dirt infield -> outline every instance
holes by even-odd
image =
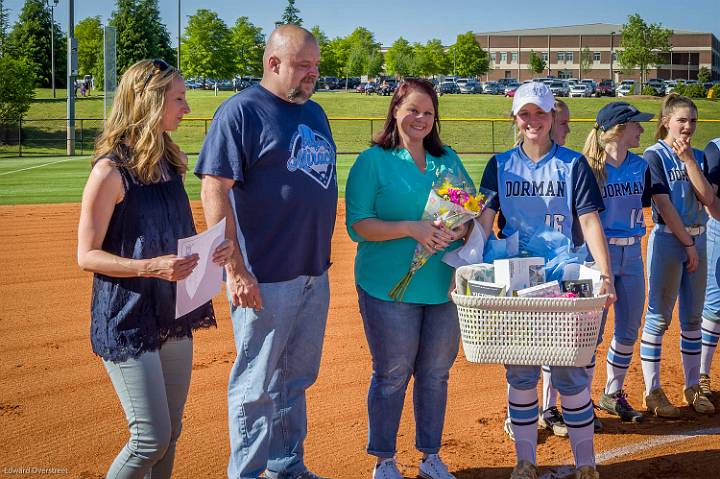
[[[90,275],[78,270],[75,259],[78,204],[0,207],[0,243],[2,250],[0,273],[0,449],[0,471],[23,478],[50,475],[79,478],[100,478],[127,437],[124,415],[100,360],[92,354],[89,343],[89,315]],[[363,452],[366,439],[366,393],[370,375],[370,360],[357,307],[353,278],[354,245],[344,231],[344,213],[341,205],[333,247],[333,266],[331,270],[331,306],[320,377],[309,393],[309,434],[306,444],[306,462],[313,471],[334,478],[371,477],[372,460]],[[605,478],[680,478],[717,477],[720,463],[720,414],[702,418],[684,407],[682,418],[671,422],[648,418],[642,425],[621,424],[608,416],[601,415],[606,431],[596,436],[596,449],[601,458],[600,473]],[[442,454],[458,478],[508,478],[514,461],[513,443],[502,433],[506,392],[502,366],[469,364],[461,353],[451,373],[450,392]],[[192,384],[176,459],[175,478],[224,478],[228,449],[226,414],[226,381],[235,354],[226,301],[219,296],[215,302],[219,328],[196,334]],[[682,397],[682,368],[680,363],[678,324],[675,320],[664,346],[663,384],[671,400],[679,405]],[[416,477],[419,454],[414,448],[414,432],[409,394],[398,440],[398,460],[406,477]],[[538,458],[543,472],[570,462],[569,442],[540,432]],[[626,382],[632,404],[640,408],[642,389],[640,362],[636,354]],[[593,388],[596,399],[605,380],[604,356],[613,326],[609,322]],[[199,228],[204,228],[198,204],[193,205]],[[720,385],[717,360],[713,384]]]

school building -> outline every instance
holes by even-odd
[[[476,40],[490,55],[490,69],[487,75],[483,75],[483,80],[489,81],[504,78],[515,78],[521,81],[539,76],[552,76],[560,78],[590,78],[595,80],[612,79],[617,82],[624,79],[640,80],[640,71],[636,69],[624,75],[617,61],[617,52],[623,50],[620,46],[622,24],[597,24],[580,25],[475,33]],[[663,63],[648,70],[648,78],[673,79],[697,79],[699,67],[705,66],[709,69],[713,80],[720,80],[720,41],[711,33],[675,30],[670,42],[673,48],[670,53],[662,54]],[[527,69],[531,50],[546,61],[546,71],[538,75]],[[581,53],[587,49],[587,60],[581,65]]]

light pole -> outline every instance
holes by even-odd
[[[179,72],[181,68],[180,60],[181,62],[181,0],[178,0],[178,7],[177,26],[178,30],[177,35],[177,68]]]
[[[690,78],[690,74],[691,58],[691,54],[692,53],[688,52],[688,56],[687,79],[689,82]]]
[[[614,56],[614,37],[615,33],[613,30],[610,34],[610,80],[614,82],[613,62]]]
[[[456,44],[453,49],[453,78],[455,81],[456,73]]]
[[[50,10],[51,15],[50,34],[51,65],[51,80],[52,94],[53,98],[56,98],[55,77],[55,69],[54,46],[54,9],[58,4],[60,0],[52,0],[53,3],[51,6],[50,2],[51,0],[46,0],[46,4]]]

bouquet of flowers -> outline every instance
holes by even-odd
[[[440,224],[443,228],[451,230],[478,216],[495,193],[481,188],[479,192],[467,181],[453,174],[450,170],[446,170],[444,174],[438,178],[430,192],[421,220],[429,220]],[[412,261],[408,271],[388,294],[394,301],[401,301],[414,275],[436,252],[428,250],[419,243],[415,249]]]

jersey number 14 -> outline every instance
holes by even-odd
[[[645,227],[644,218],[644,214],[642,209],[633,208],[630,212],[630,229],[634,229],[637,226]]]

